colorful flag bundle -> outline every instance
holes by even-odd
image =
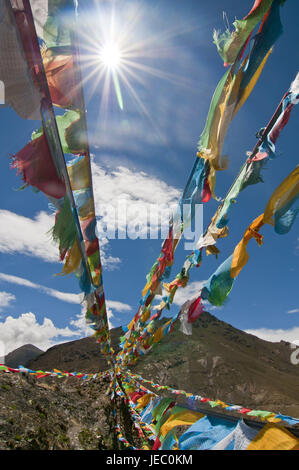
[[[291,209],[293,205],[299,198],[299,166],[297,166],[274,191],[266,206],[264,213],[255,219],[246,230],[242,239],[235,248],[233,254],[223,262],[215,272],[204,285],[201,294],[202,298],[208,300],[212,305],[221,306],[234,285],[234,280],[246,264],[249,258],[247,251],[247,244],[253,237],[261,247],[263,240],[263,236],[259,233],[264,224],[274,225],[276,232],[280,233],[287,233],[290,229],[299,210],[299,209]],[[283,225],[284,227],[283,231],[279,228]]]
[[[228,162],[227,158],[221,155],[223,144],[230,122],[250,95],[259,77],[274,44],[283,31],[280,19],[280,9],[282,2],[278,0],[257,1],[248,15],[241,21],[235,23],[236,31],[228,39],[227,35],[216,41],[218,50],[225,59],[225,64],[231,64],[218,85],[213,96],[205,126],[200,138],[197,157],[180,201],[179,209],[170,223],[170,230],[168,238],[163,243],[161,253],[147,277],[147,282],[143,290],[139,308],[133,320],[128,326],[129,333],[126,338],[126,344],[133,355],[132,357],[136,357],[136,343],[143,334],[144,330],[143,314],[149,309],[153,302],[157,293],[161,293],[161,282],[170,275],[170,271],[174,258],[174,252],[185,229],[192,220],[192,206],[196,203],[204,203],[210,200],[211,195],[215,197],[216,172],[227,168]],[[174,282],[164,285],[168,291],[168,296],[163,298],[159,308],[169,307],[178,288],[187,284],[189,268],[200,265],[201,260],[202,248],[206,247],[207,254],[217,254],[219,250],[215,247],[215,243],[218,238],[227,236],[228,232],[226,227],[210,226],[209,231],[203,243],[194,255],[192,260],[187,259],[181,271]],[[258,32],[252,41],[247,55],[243,59],[253,29],[261,22]],[[188,217],[183,220],[182,215],[182,207],[187,204],[190,208]],[[122,362],[126,349],[125,347],[118,357],[118,362]]]
[[[263,213],[250,224],[232,254],[224,260],[196,295],[183,304],[179,312],[164,324],[159,323],[162,313],[172,305],[177,290],[187,286],[192,268],[201,266],[203,253],[218,255],[217,240],[228,236],[228,213],[239,195],[245,188],[262,181],[261,172],[267,162],[275,156],[275,146],[280,133],[289,120],[292,109],[299,101],[299,75],[285,94],[267,127],[261,130],[258,142],[242,167],[228,193],[219,206],[206,231],[200,238],[193,253],[187,257],[180,271],[172,281],[168,282],[177,246],[185,231],[193,222],[195,205],[208,202],[215,197],[216,173],[228,168],[228,157],[221,154],[230,124],[253,90],[271,53],[274,44],[282,33],[280,9],[285,0],[255,0],[252,9],[244,18],[233,23],[234,32],[214,33],[214,41],[227,69],[213,95],[205,125],[199,141],[196,159],[174,215],[170,217],[168,237],[163,242],[159,256],[148,273],[137,313],[124,331],[119,352],[115,357],[111,344],[103,283],[99,241],[96,234],[96,219],[86,118],[78,41],[76,31],[76,0],[7,0],[0,3],[0,79],[6,83],[6,101],[23,119],[41,119],[43,125],[32,134],[31,141],[13,156],[12,166],[22,176],[24,184],[44,193],[55,211],[55,223],[51,234],[59,249],[59,258],[63,265],[61,275],[75,273],[84,296],[87,322],[94,331],[102,353],[108,358],[110,370],[96,374],[68,373],[55,369],[51,372],[34,371],[21,367],[13,369],[0,364],[1,372],[26,373],[40,378],[50,376],[59,378],[72,376],[84,379],[111,379],[107,394],[120,397],[128,407],[144,449],[179,449],[252,450],[270,448],[291,450],[299,448],[297,437],[276,423],[283,421],[297,425],[297,420],[270,412],[226,404],[219,400],[212,400],[156,384],[132,373],[127,369],[172,331],[179,319],[183,333],[191,334],[193,324],[204,310],[206,301],[215,306],[221,306],[233,287],[234,281],[248,261],[247,245],[253,237],[262,246],[263,236],[259,233],[264,224],[272,225],[277,234],[288,233],[295,221],[299,208],[293,207],[299,198],[299,165],[288,175],[272,194]],[[191,403],[207,403],[211,408],[218,407],[228,411],[236,411],[243,416],[255,417],[268,422],[260,431],[250,428],[241,420],[236,423],[176,404],[172,398],[161,398],[141,384],[148,384],[155,390],[183,396]],[[135,450],[121,432],[114,408],[115,428],[119,440],[128,448]],[[152,306],[157,295],[163,295],[160,305]],[[175,431],[181,426],[188,427],[181,436]],[[64,114],[55,114],[54,107],[65,110]]]
[[[135,417],[139,422],[155,428],[156,437],[151,450],[201,450],[205,449],[216,450],[248,450],[269,445],[271,449],[280,448],[287,450],[298,449],[299,441],[296,435],[292,433],[292,428],[299,424],[299,420],[286,416],[268,411],[251,409],[243,406],[228,404],[218,399],[214,400],[191,394],[181,390],[176,390],[168,386],[159,385],[127,370],[128,371],[118,376],[126,393],[132,403],[131,408],[135,410],[135,415],[139,414],[139,418]],[[185,403],[178,405],[172,398],[162,397],[148,389],[145,385],[149,386],[156,392],[168,392],[173,395],[185,397]],[[225,412],[220,416],[209,412],[208,406],[213,409],[219,407]],[[276,441],[270,444],[269,439],[269,428],[277,437]],[[231,412],[240,414],[240,418],[228,419]],[[183,433],[177,433],[181,426],[185,429]],[[253,426],[256,421],[260,423],[259,427]],[[265,440],[264,434],[268,434]],[[244,422],[246,416],[248,421]],[[290,430],[283,427],[288,426]]]
[[[79,63],[79,52],[76,40],[76,27],[75,4],[74,0],[46,1],[39,5],[31,1],[33,9],[27,0],[13,1],[6,8],[6,17],[14,17],[16,34],[20,34],[23,48],[34,86],[39,87],[40,95],[39,107],[43,124],[39,130],[33,133],[31,142],[13,157],[13,166],[22,174],[25,185],[30,185],[45,194],[56,211],[53,239],[58,243],[60,260],[64,262],[62,274],[76,273],[80,287],[88,298],[87,319],[95,330],[95,334],[104,354],[112,356],[102,277],[99,242],[95,232],[96,223],[91,174],[91,168],[81,74]],[[55,117],[52,105],[66,109],[65,115]],[[38,27],[39,39],[43,42],[40,50],[34,26],[34,21]]]

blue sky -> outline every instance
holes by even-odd
[[[82,49],[97,55],[97,38],[105,33],[114,3],[115,20],[133,51],[132,58],[134,64],[126,74],[130,87],[120,78],[123,108],[118,105],[114,88],[105,94],[103,80],[99,81],[96,61],[83,66],[89,134],[93,163],[95,201],[98,215],[103,203],[112,203],[125,194],[129,204],[135,202],[169,204],[176,201],[184,187],[194,162],[197,144],[204,125],[213,92],[225,70],[212,39],[213,29],[225,30],[224,10],[230,24],[237,18],[242,18],[252,6],[252,1],[216,0],[209,2],[167,0],[130,2],[81,1],[80,16]],[[10,156],[27,144],[33,131],[40,127],[40,121],[21,120],[12,109],[1,108],[1,119],[0,254],[0,338],[5,344],[6,352],[28,342],[45,349],[56,343],[80,338],[89,333],[85,326],[78,295],[79,289],[75,276],[54,276],[62,269],[57,260],[57,247],[53,246],[47,233],[53,224],[53,215],[43,194],[36,194],[29,188],[19,192],[22,181],[10,167]],[[260,248],[253,240],[249,245],[250,260],[237,279],[226,303],[221,309],[209,310],[221,319],[243,330],[248,330],[269,340],[299,340],[299,303],[298,292],[299,238],[297,221],[288,235],[277,235],[270,226],[263,227],[264,243]],[[298,55],[296,41],[299,6],[295,0],[288,0],[280,11],[284,32],[279,39],[252,94],[230,126],[222,153],[229,155],[229,169],[217,174],[216,195],[223,198],[245,159],[247,153],[256,143],[255,133],[268,122],[285,91],[296,76]],[[298,109],[294,108],[290,121],[277,140],[277,158],[269,162],[263,174],[265,183],[246,188],[231,211],[228,238],[219,241],[217,246],[221,251],[218,259],[204,256],[202,266],[192,271],[189,286],[177,294],[171,313],[175,313],[184,300],[198,291],[200,285],[233,250],[251,221],[262,213],[272,192],[297,164],[296,140],[298,129]],[[127,325],[137,310],[146,275],[159,254],[162,240],[106,240],[103,244],[104,284],[111,326]],[[172,274],[177,274],[187,254],[182,243],[177,249]],[[217,207],[217,201],[211,200],[204,208],[204,228],[208,224]]]

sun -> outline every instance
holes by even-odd
[[[107,68],[111,70],[115,70],[120,67],[121,61],[121,52],[117,44],[115,43],[106,43],[101,49],[99,53],[99,58],[103,65],[107,67]]]
[[[80,17],[84,28],[80,28],[80,49],[84,51],[80,58],[84,74],[83,83],[89,83],[88,91],[92,97],[101,83],[101,99],[99,111],[103,117],[107,115],[112,88],[114,90],[120,110],[124,111],[123,91],[126,99],[129,95],[137,105],[141,113],[147,116],[157,131],[156,126],[140,96],[138,85],[146,89],[149,85],[150,76],[163,79],[178,85],[194,89],[194,84],[184,77],[175,73],[156,67],[157,59],[170,58],[175,55],[175,49],[171,39],[179,34],[190,31],[197,27],[189,25],[156,33],[152,25],[156,23],[156,16],[151,17],[133,2],[129,2],[130,8],[126,2],[119,2],[119,0],[109,0],[109,2],[101,2],[94,0],[95,9],[92,13],[88,10]],[[107,3],[107,8],[103,7],[104,3]]]

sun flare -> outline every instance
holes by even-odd
[[[181,34],[185,32],[185,27],[171,29],[157,33],[151,26],[155,17],[148,18],[143,10],[138,8],[132,4],[129,9],[127,5],[116,12],[114,5],[115,0],[111,0],[107,9],[99,6],[105,2],[98,2],[98,6],[92,15],[87,11],[83,18],[85,27],[80,30],[81,35],[80,42],[84,52],[81,56],[81,61],[84,65],[84,83],[89,82],[89,90],[92,97],[101,82],[101,100],[99,112],[102,116],[107,115],[112,88],[114,90],[120,110],[124,110],[124,100],[129,94],[142,113],[146,115],[154,125],[148,111],[139,94],[138,84],[145,88],[149,86],[150,77],[167,80],[175,84],[188,87],[193,86],[185,77],[156,66],[157,59],[172,57],[174,53],[172,39],[179,33]],[[187,31],[192,29],[188,23]]]
[[[100,61],[109,69],[117,69],[119,66],[121,62],[121,53],[119,48],[116,44],[112,43],[108,43],[100,50],[99,57]]]

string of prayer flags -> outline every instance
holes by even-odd
[[[28,1],[21,0],[17,2],[13,2],[15,18],[22,18],[17,24],[21,38],[22,38],[25,55],[34,75],[35,80],[38,81],[39,86],[44,98],[41,104],[41,114],[43,125],[43,131],[33,136],[33,143],[24,149],[27,151],[44,141],[48,144],[49,154],[57,173],[58,177],[64,179],[66,194],[74,210],[73,198],[60,142],[53,111],[52,105],[42,63],[39,46],[34,28],[30,5]],[[61,205],[60,194],[54,194],[55,186],[51,180],[48,182],[45,174],[44,182],[42,177],[39,179],[47,184],[46,188],[41,187],[41,190],[45,190],[45,193],[56,209],[61,210]],[[37,178],[37,174],[41,172],[43,177],[42,170],[38,164],[41,159],[41,155],[37,154],[32,156],[33,163],[30,167],[27,163],[25,170],[32,170],[29,181],[34,184],[32,177]],[[73,249],[76,255],[79,247],[82,257],[84,258],[84,252],[82,249],[82,235],[78,220],[75,213],[74,214],[79,245],[77,242]],[[72,267],[76,267],[78,263],[73,263],[72,258],[77,259],[78,257],[74,255],[69,259],[69,268],[68,272],[72,271]],[[22,159],[20,166],[24,163],[25,156],[28,164],[28,154],[21,151],[22,155],[16,155]],[[15,158],[15,165],[17,165],[17,158]],[[85,266],[87,262],[85,258],[84,262]]]
[[[113,413],[114,421],[114,426],[117,436],[118,440],[123,443],[124,446],[129,449],[134,450],[138,450],[135,446],[131,445],[128,441],[124,436],[121,431],[121,429],[119,424],[117,421],[117,413],[115,408],[113,408],[112,413]]]
[[[249,185],[255,184],[262,180],[260,172],[267,159],[261,159],[258,155],[265,142],[271,142],[271,155],[266,154],[270,157],[274,155],[276,141],[279,136],[282,129],[288,122],[292,108],[298,101],[299,86],[298,85],[299,80],[298,75],[292,83],[289,90],[282,99],[278,107],[269,123],[263,131],[262,137],[247,161],[243,166],[234,182],[223,201],[216,212],[204,235],[201,236],[197,243],[198,258],[201,262],[201,254],[204,247],[207,255],[212,254],[217,255],[219,251],[215,245],[218,239],[228,235],[228,229],[227,225],[228,221],[227,215],[232,204],[236,202],[237,197],[242,190]],[[189,271],[192,267],[201,265],[198,262],[191,263],[187,257],[181,272],[177,276],[175,280],[168,284],[163,284],[169,295],[163,304],[172,302],[178,287],[185,287],[189,280]],[[275,229],[278,233],[285,233],[294,221],[297,213],[296,209],[284,212],[276,224]],[[191,325],[184,324],[183,329],[186,334],[192,331]],[[177,281],[182,277],[183,283]],[[182,314],[181,321],[185,318]],[[160,308],[164,307],[160,303]]]
[[[13,165],[22,175],[25,183],[36,188],[44,193],[56,210],[56,218],[53,233],[54,240],[58,241],[60,258],[64,263],[62,274],[75,273],[78,278],[80,287],[86,295],[99,288],[103,288],[102,271],[98,240],[95,233],[95,212],[91,177],[90,160],[81,73],[79,65],[79,52],[76,40],[75,15],[76,2],[72,0],[49,0],[45,2],[33,2],[33,10],[27,0],[13,0],[5,4],[11,3],[13,8],[9,13],[14,15],[17,31],[21,39],[20,45],[34,84],[38,86],[42,98],[39,103],[40,116],[43,124],[41,129],[33,133],[31,142],[13,157]],[[113,352],[110,346],[109,329],[104,294],[95,292],[91,311],[86,313],[92,320],[93,325],[98,324],[100,329],[94,334],[101,343],[102,352],[112,357]],[[55,117],[52,104],[66,109],[66,114]],[[43,45],[40,49],[34,25],[34,20]],[[64,153],[76,156],[66,164]],[[20,82],[24,93],[25,82]]]
[[[16,113],[23,119],[32,119],[39,120],[41,103],[43,97],[34,79],[31,68],[27,61],[25,56],[12,5],[9,1],[1,1],[0,6],[0,79],[5,85],[5,104],[13,108]]]
[[[192,395],[181,390],[175,390],[168,386],[160,386],[126,370],[124,374],[118,375],[118,381],[122,382],[122,387],[130,398],[125,402],[130,404],[130,412],[135,422],[139,424],[150,439],[156,438],[151,450],[250,450],[248,446],[266,446],[270,438],[264,439],[264,435],[269,433],[268,428],[273,429],[273,440],[276,435],[276,444],[282,449],[284,445],[286,450],[298,445],[299,439],[291,432],[284,428],[281,424],[287,424],[291,426],[298,424],[299,420],[267,411],[255,410],[238,405],[229,405],[222,401]],[[173,394],[187,396],[187,404],[179,405],[169,397],[152,396],[152,392],[139,383],[147,383],[155,390],[168,391]],[[211,408],[220,407],[227,412],[233,411],[239,413],[242,417],[237,421],[224,414],[216,416],[205,408],[197,410],[196,400],[200,403],[209,405]],[[143,411],[139,415],[137,406],[139,396],[145,397],[151,395],[150,401],[144,402]],[[257,418],[260,422],[258,428],[248,421],[249,425],[242,420],[245,415],[248,419]],[[124,398],[124,394],[117,386],[120,395]],[[151,433],[154,425],[156,434]],[[183,433],[177,431],[183,427]],[[264,425],[263,420],[270,424]]]
[[[188,393],[182,390],[175,390],[168,386],[161,386],[127,370],[123,373],[118,375],[118,381],[129,398],[125,401],[125,396],[117,385],[118,393],[129,406],[129,411],[136,425],[141,426],[143,433],[139,435],[142,440],[142,435],[155,440],[154,444],[145,448],[155,450],[202,450],[206,449],[217,450],[250,450],[249,445],[266,448],[266,442],[270,442],[268,437],[264,439],[264,434],[268,434],[268,428],[273,429],[273,439],[277,441],[271,445],[281,448],[290,449],[297,446],[299,441],[297,436],[280,425],[285,424],[292,426],[298,425],[299,420],[267,411],[250,409],[243,406],[227,404],[220,400],[213,400]],[[219,407],[225,412],[238,412],[243,417],[237,421],[226,416],[217,416],[212,414],[205,408],[197,410],[196,401],[212,408]],[[160,397],[142,385],[149,384],[152,389],[163,392],[168,391],[173,394],[187,397],[187,404],[179,405],[169,397]],[[259,427],[254,426],[252,419],[260,420]],[[264,420],[272,425],[263,425]],[[142,406],[137,405],[143,398]],[[246,415],[248,422],[242,421]],[[151,432],[155,426],[155,433]],[[145,397],[151,398],[144,401]]]
[[[211,141],[216,150],[219,146],[217,142],[216,133],[213,137],[213,127],[224,117],[233,116],[248,97],[254,86],[268,55],[267,48],[271,47],[282,31],[279,15],[279,4],[275,1],[260,29],[258,39],[255,43],[248,60],[243,63],[243,68],[239,70],[237,79],[228,71],[218,85],[212,100],[205,128],[202,134],[200,142],[200,148],[205,148]],[[242,189],[250,184],[261,181],[260,172],[262,166],[260,162],[249,162],[243,169],[241,174],[231,189],[221,209],[221,214],[217,213],[204,236],[198,241],[197,246],[200,260],[202,248],[205,247],[206,253],[218,255],[219,251],[215,245],[217,239],[228,235],[228,230],[225,226],[227,222],[225,218],[230,206]],[[188,279],[188,271],[194,265],[188,260],[177,277],[183,277],[183,283],[177,282],[164,285],[168,291],[168,299],[163,299],[159,307],[162,311],[165,306],[169,308],[178,287],[187,285]],[[202,158],[197,160],[192,174],[196,175],[200,164],[202,172],[198,172],[196,188],[201,187],[208,176],[213,179],[207,163],[203,166]],[[148,282],[143,292],[144,296],[150,284],[154,273],[158,266],[156,261],[148,277]],[[223,140],[219,125],[218,132],[218,143]],[[225,88],[229,91],[225,98],[220,98]],[[288,122],[277,115],[277,121]],[[135,318],[134,326],[140,316],[139,312]],[[197,194],[194,188],[193,192],[189,190],[189,194]],[[272,25],[276,25],[275,29],[276,33],[274,35]],[[205,158],[199,151],[198,156]],[[281,107],[283,109],[285,104],[283,100]],[[153,299],[154,292],[150,298],[151,303]],[[223,124],[223,131],[228,127]],[[227,283],[232,283],[227,276]],[[220,105],[222,99],[225,105]],[[193,181],[190,177],[188,184]],[[188,191],[184,190],[187,198]],[[295,217],[291,213],[292,221]],[[226,292],[224,286],[222,294]],[[199,260],[195,265],[201,264]],[[223,107],[227,110],[224,114]],[[280,133],[275,133],[277,138]],[[217,302],[222,302],[221,297]],[[235,87],[239,87],[239,93]],[[214,186],[210,183],[209,188]],[[217,112],[220,117],[217,119]],[[157,288],[157,282],[154,287]]]
[[[273,193],[266,206],[264,213],[254,220],[247,229],[241,241],[236,247],[232,256],[231,271],[231,277],[236,278],[249,259],[249,256],[246,249],[248,243],[251,238],[255,238],[260,246],[262,243],[262,237],[259,233],[259,231],[264,224],[274,225],[275,231],[280,234],[289,232],[299,209],[296,209],[292,212],[291,206],[299,199],[299,166],[297,166],[284,180],[276,189]],[[281,218],[284,222],[284,231],[279,230]],[[288,224],[285,215],[292,213],[293,216],[288,219],[289,223]]]
[[[243,166],[239,174],[212,219],[204,235],[201,236],[197,243],[197,249],[191,256],[187,256],[181,271],[172,282],[162,285],[169,296],[163,298],[158,308],[162,310],[169,307],[173,300],[178,288],[186,286],[189,280],[189,272],[191,268],[200,266],[202,258],[202,250],[205,249],[207,255],[212,254],[218,255],[219,251],[216,246],[217,240],[228,235],[228,229],[227,225],[228,221],[227,215],[232,204],[236,202],[237,197],[242,190],[249,185],[262,181],[260,174],[261,169],[267,159],[254,158],[259,153],[264,141],[271,141],[272,155],[274,154],[275,148],[273,141],[275,137],[275,143],[281,131],[288,121],[293,107],[298,102],[299,82],[299,74],[292,83],[289,90],[284,96],[281,101],[269,123],[263,131],[263,135],[255,147],[247,161]],[[297,209],[290,209],[285,205],[284,212],[277,211],[275,230],[279,233],[286,233],[294,222],[297,213]],[[219,305],[221,305],[230,289],[232,281],[229,275],[229,264],[228,269],[222,275],[226,280],[226,284],[221,280],[222,292],[218,301]],[[182,307],[180,316],[181,326],[181,330],[186,334],[192,334],[192,324],[188,323],[185,310],[186,304]],[[257,236],[258,242],[263,238]],[[222,278],[218,277],[218,282]]]
[[[157,384],[150,380],[144,378],[137,374],[132,373],[130,370],[126,370],[126,375],[134,379],[139,384],[146,384],[155,390],[162,392],[167,391],[174,395],[181,395],[187,398],[191,406],[192,403],[197,401],[208,405],[212,408],[219,407],[225,411],[235,411],[243,415],[256,418],[262,421],[277,423],[282,421],[290,426],[294,426],[299,424],[299,419],[294,418],[269,411],[261,410],[256,410],[237,405],[228,404],[218,399],[215,400],[197,395],[194,395],[183,390],[174,389],[170,386]],[[149,389],[147,393],[151,393]],[[153,417],[152,411],[151,413]]]
[[[292,210],[291,207],[299,199],[299,166],[297,166],[274,191],[266,206],[264,213],[255,219],[246,230],[242,239],[235,248],[233,254],[222,263],[204,285],[201,292],[202,298],[208,300],[212,305],[221,306],[234,285],[234,280],[246,264],[249,258],[247,251],[247,244],[253,237],[260,246],[263,242],[263,237],[259,232],[264,224],[268,224],[280,227],[280,220],[283,219],[284,225],[284,230],[276,230],[278,234],[286,233],[289,231],[299,210],[298,209]],[[292,214],[288,219],[284,216]]]
[[[196,202],[208,202],[212,194],[216,198],[214,191],[216,172],[227,167],[228,161],[226,157],[222,157],[221,152],[227,130],[232,119],[249,96],[255,85],[267,60],[272,46],[282,32],[279,14],[280,2],[276,0],[272,1],[263,0],[254,5],[248,16],[244,18],[242,33],[237,40],[223,48],[228,50],[232,65],[223,76],[216,89],[212,99],[205,127],[200,137],[197,158],[180,202],[190,204],[190,217],[192,213],[191,206]],[[140,302],[141,306],[128,328],[135,335],[135,341],[138,340],[140,329],[139,321],[144,310],[143,305],[150,306],[154,299],[156,293],[160,291],[160,283],[169,272],[165,272],[166,268],[170,268],[173,261],[161,265],[161,261],[166,259],[160,256],[152,268],[147,278],[147,283],[142,293],[143,298]],[[241,56],[239,52],[254,28],[261,20],[261,26],[250,52],[240,65]],[[219,250],[215,246],[215,239],[228,234],[227,230],[222,230],[223,227],[215,227],[213,232],[209,234],[213,237],[214,242],[209,244],[206,249],[207,254],[218,254]],[[172,256],[185,227],[180,225],[181,219],[176,216],[173,223],[179,230],[173,229],[172,235],[174,239]],[[168,307],[172,301],[178,286],[173,285],[166,302],[162,301],[160,308]],[[185,270],[186,277],[191,266],[189,263]],[[171,246],[166,240],[162,248]],[[120,362],[124,354],[124,349],[119,355]],[[129,339],[133,342],[133,336]],[[234,39],[235,34],[230,39]]]
[[[255,0],[253,7],[247,15],[241,20],[235,20],[234,24],[234,31],[230,32],[228,29],[220,35],[218,31],[214,31],[213,38],[219,53],[223,60],[225,65],[232,64],[236,59],[241,49],[244,45],[257,25],[265,16],[274,0]]]
[[[62,371],[55,369],[51,371],[44,371],[40,370],[36,371],[29,369],[23,366],[19,366],[18,369],[12,368],[7,366],[3,364],[0,364],[0,372],[7,373],[22,373],[34,376],[39,379],[44,377],[48,377],[48,376],[60,378],[68,377],[72,377],[79,378],[85,380],[98,379],[102,380],[110,377],[110,372],[108,371],[93,373],[70,372]]]
[[[274,43],[282,33],[282,29],[279,14],[280,4],[279,0],[270,1],[266,6],[267,0],[263,0],[257,9],[254,8],[254,22],[250,24],[254,28],[259,21],[265,16],[250,52],[243,61],[238,70],[238,65],[241,58],[239,54],[241,46],[238,42],[237,54],[232,62],[228,62],[233,64],[225,74],[219,83],[213,96],[210,107],[204,130],[201,135],[198,147],[198,157],[202,158],[209,162],[210,167],[209,176],[209,184],[213,197],[216,197],[214,191],[217,171],[226,169],[228,165],[228,158],[221,155],[224,139],[230,123],[233,118],[247,99],[252,91],[262,71]],[[231,36],[236,40],[237,34]],[[261,16],[255,14],[258,10]],[[269,13],[265,14],[269,7]],[[245,43],[246,37],[243,37]]]
[[[274,44],[283,32],[280,15],[281,0],[273,0],[272,4],[264,17],[260,27],[256,35],[252,39],[252,46],[246,66],[246,72],[243,76],[239,92],[239,102],[235,111],[236,113],[251,92],[268,58]]]

